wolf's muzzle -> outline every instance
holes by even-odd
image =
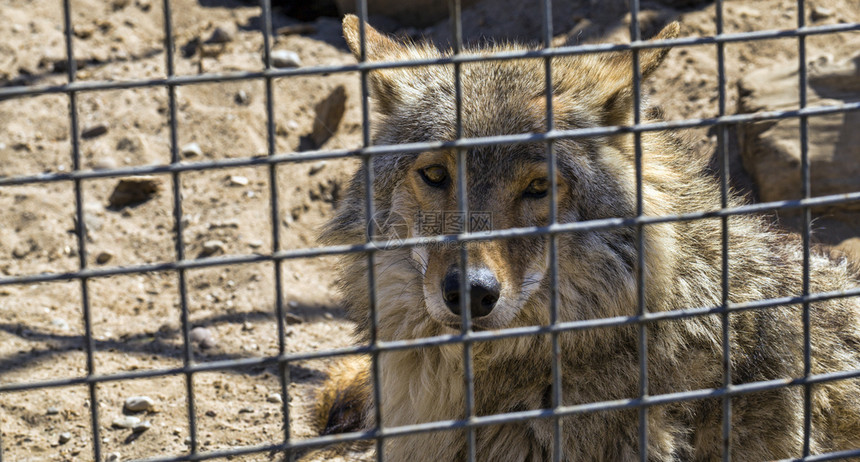
[[[483,267],[469,268],[466,274],[466,282],[469,286],[469,302],[471,317],[478,318],[488,315],[494,308],[500,296],[501,285],[491,270]],[[460,304],[461,285],[460,280],[460,270],[458,266],[451,266],[441,282],[442,295],[446,305],[450,311],[457,315],[461,315]]]

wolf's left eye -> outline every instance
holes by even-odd
[[[423,180],[429,185],[435,187],[443,187],[447,184],[448,176],[448,172],[443,166],[435,165],[420,170],[419,172]]]
[[[548,190],[550,186],[548,178],[540,178],[532,181],[524,191],[522,197],[539,199],[547,196]]]

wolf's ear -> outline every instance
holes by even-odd
[[[373,97],[379,105],[379,110],[383,113],[388,114],[399,105],[407,103],[410,95],[415,95],[420,86],[426,86],[424,73],[417,71],[413,68],[376,69],[368,73]],[[438,50],[428,45],[402,44],[388,37],[365,23],[365,60],[370,61],[397,61],[435,58],[440,56]],[[359,18],[349,13],[343,20],[343,33],[349,47],[356,59],[361,59],[361,38],[359,30],[360,24]]]
[[[607,89],[603,92],[603,105],[606,116],[605,121],[606,125],[619,125],[631,123],[633,107],[633,94],[632,53],[626,53],[608,58],[602,67],[602,72],[599,72],[598,78],[601,82],[600,87]],[[639,51],[639,64],[642,80],[647,79],[661,64],[669,52],[669,48],[647,48]],[[680,27],[678,22],[672,22],[651,40],[665,40],[677,38],[679,33]]]

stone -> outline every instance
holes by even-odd
[[[133,433],[142,433],[148,430],[152,427],[152,425],[150,421],[143,421],[136,424],[131,428]]]
[[[223,253],[225,246],[225,242],[218,240],[210,240],[205,242],[204,242],[202,247],[201,256],[209,256],[213,255],[217,253]]]
[[[312,165],[309,171],[309,175],[314,175],[318,173],[324,169],[326,167],[327,163],[326,161],[320,161]]]
[[[246,91],[244,90],[239,90],[236,94],[234,98],[235,102],[240,105],[246,105],[250,103],[250,97]]]
[[[282,404],[283,400],[280,393],[273,393],[269,395],[268,395],[266,399],[268,402],[278,404]]]
[[[220,26],[215,28],[209,38],[204,42],[210,44],[225,44],[230,42],[234,40],[235,34],[233,27],[227,26]]]
[[[203,152],[200,146],[197,142],[192,142],[182,146],[181,150],[180,150],[182,157],[198,157],[203,155]]]
[[[339,85],[324,99],[315,105],[315,118],[311,135],[311,139],[316,147],[319,148],[335,134],[342,119],[345,112],[347,95],[344,85]]]
[[[109,262],[113,257],[113,256],[110,252],[104,251],[100,251],[96,257],[96,263],[101,264],[105,264]]]
[[[53,318],[51,321],[51,325],[61,330],[66,331],[70,329],[68,322],[64,319],[60,318]],[[48,413],[49,415],[57,414],[59,411],[55,408],[49,408]],[[52,410],[57,411],[52,414]]]
[[[101,123],[95,125],[89,126],[84,128],[81,133],[81,138],[86,139],[94,138],[106,134],[108,131],[108,125]]]
[[[272,65],[276,68],[292,68],[301,66],[301,60],[298,55],[298,54],[292,51],[284,50],[275,50],[271,52]]]
[[[117,161],[110,157],[103,157],[96,161],[93,165],[93,170],[106,170],[113,169],[117,167]]]
[[[108,454],[105,459],[105,462],[120,462],[121,460],[121,453],[117,452],[113,452],[113,453]]]
[[[200,348],[203,349],[209,349],[215,347],[217,343],[211,331],[204,327],[194,327],[189,334],[189,340]]]
[[[58,440],[59,444],[64,444],[71,440],[73,435],[69,432],[64,432],[59,435]]]
[[[141,412],[148,411],[152,409],[154,405],[154,400],[147,396],[134,396],[126,399],[124,405],[124,409],[129,412]]]
[[[812,21],[819,21],[830,17],[835,13],[832,9],[821,6],[817,6],[812,9],[810,17],[811,17]]]
[[[120,416],[113,419],[112,423],[112,427],[122,429],[131,429],[136,425],[140,423],[140,418],[133,416]]]
[[[233,175],[229,177],[229,184],[232,186],[247,186],[249,183],[249,179],[246,177],[238,175]]]
[[[118,181],[109,199],[109,207],[117,209],[131,205],[136,205],[147,201],[153,198],[161,189],[161,183],[159,178],[152,176],[138,176],[140,177],[124,178]]]
[[[759,199],[766,202],[801,198],[801,152],[798,117],[779,120],[768,120],[740,125],[742,163],[757,185]],[[808,117],[809,155],[812,196],[832,195],[860,191],[860,129],[860,114],[855,111]],[[739,81],[739,113],[780,110],[792,110],[798,107],[799,84],[797,66],[792,63],[754,71]],[[851,60],[841,63],[824,62],[810,67],[808,74],[808,106],[837,105],[860,101],[860,68],[852,63],[860,59],[859,55]],[[860,211],[860,204],[852,203],[838,206],[843,211],[848,209]]]
[[[46,413],[46,415],[57,415],[61,412],[60,411],[57,407],[52,407],[54,406],[47,408]]]

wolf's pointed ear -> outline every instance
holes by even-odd
[[[419,85],[426,84],[415,69],[410,68],[375,69],[369,73],[372,96],[379,105],[379,109],[382,113],[389,114],[396,106],[409,102],[405,100],[416,91]],[[426,45],[402,44],[388,37],[365,23],[365,60],[370,61],[394,61],[424,59],[438,57],[440,53],[435,48]],[[361,59],[361,52],[360,19],[354,15],[348,13],[343,20],[343,33],[349,47],[356,59]]]
[[[606,116],[605,125],[619,125],[631,123],[633,107],[633,92],[632,53],[625,53],[608,58],[598,78],[608,90],[603,93],[606,97],[603,104]],[[642,80],[647,79],[661,64],[669,52],[670,48],[647,48],[639,51],[639,64]],[[669,24],[650,40],[665,40],[677,38],[680,30],[680,24],[676,21]]]

